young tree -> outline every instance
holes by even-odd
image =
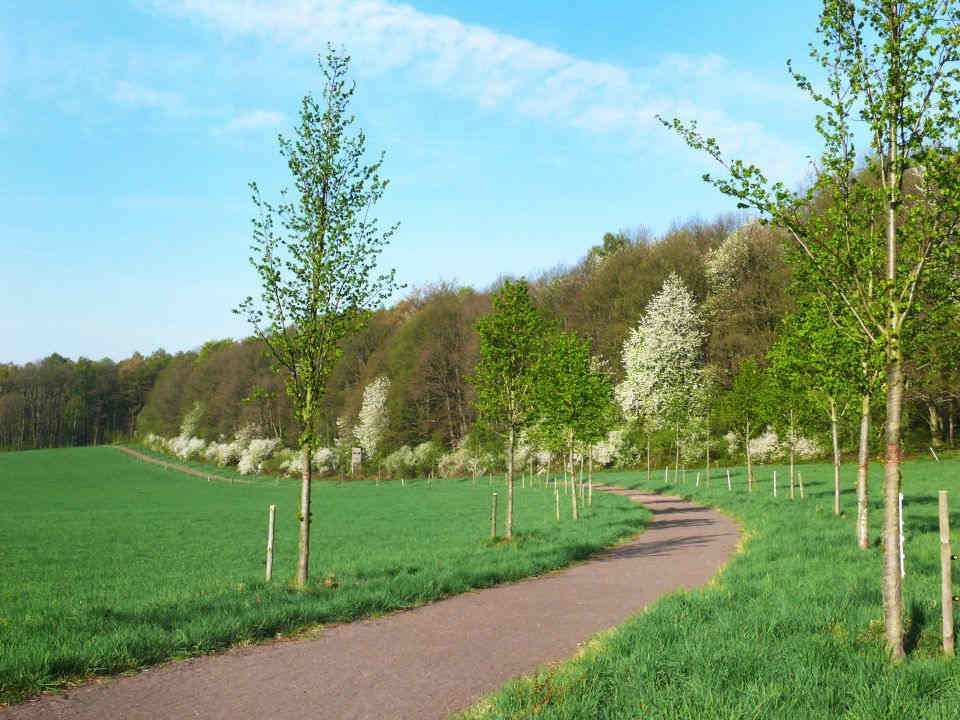
[[[358,422],[353,431],[354,437],[368,458],[372,458],[378,450],[387,422],[386,409],[390,380],[385,376],[378,376],[364,388],[362,402],[358,417]]]
[[[692,295],[675,272],[664,281],[661,291],[651,299],[638,326],[633,329],[623,345],[622,356],[626,379],[616,388],[617,400],[627,418],[643,417],[648,427],[671,427],[675,429],[676,457],[675,480],[679,469],[680,445],[680,425],[689,417],[701,380],[702,370],[700,366],[702,344],[705,336],[703,325]]]
[[[492,297],[492,312],[478,319],[476,324],[480,342],[479,355],[475,372],[470,381],[475,387],[479,425],[503,435],[507,442],[507,501],[506,538],[512,538],[514,526],[514,452],[519,434],[536,420],[538,413],[536,405],[537,369],[543,354],[549,330],[546,320],[533,303],[525,279],[514,282],[507,279]]]
[[[725,162],[716,142],[677,120],[667,124],[678,130],[692,147],[706,151],[724,166],[729,174],[712,182],[722,191],[737,198],[741,206],[756,209],[788,232],[820,279],[819,287],[831,306],[842,303],[864,346],[884,354],[887,391],[885,435],[883,596],[886,642],[894,661],[904,659],[903,599],[898,535],[900,522],[898,496],[901,490],[901,442],[904,387],[904,334],[914,313],[916,292],[929,266],[955,247],[960,219],[960,177],[956,145],[960,132],[960,117],[956,112],[960,83],[960,9],[951,0],[825,0],[818,28],[822,47],[812,49],[812,56],[829,74],[827,92],[817,91],[806,77],[793,73],[798,85],[826,109],[815,124],[824,141],[823,170],[817,182],[841,200],[866,186],[853,178],[856,137],[852,117],[862,122],[868,137],[867,170],[880,181],[874,197],[886,220],[878,231],[859,222],[864,216],[856,203],[840,202],[827,217],[810,212],[817,188],[799,197],[780,183],[770,185],[760,170],[741,161]],[[917,188],[913,199],[904,192],[908,176]],[[820,227],[809,225],[810,218],[821,218]]]
[[[348,80],[349,56],[339,55],[331,48],[320,63],[324,73],[323,106],[310,95],[303,97],[295,139],[279,138],[280,150],[294,179],[295,198],[273,205],[262,199],[255,182],[250,184],[258,216],[254,221],[251,263],[260,277],[261,291],[259,302],[248,296],[235,311],[246,317],[265,344],[278,372],[282,373],[300,425],[299,445],[304,457],[300,503],[297,585],[302,588],[308,581],[312,455],[318,444],[318,429],[327,379],[340,351],[340,340],[364,327],[372,309],[380,305],[397,289],[393,271],[375,275],[378,255],[397,227],[381,230],[371,212],[388,183],[378,175],[383,156],[367,165],[364,132],[349,133],[355,118],[346,112],[356,86]]]
[[[751,436],[767,421],[766,407],[763,398],[766,377],[753,359],[748,359],[742,363],[730,389],[721,399],[719,413],[724,424],[733,429],[742,439],[744,445],[748,483],[748,490],[752,492],[754,480],[750,447]]]
[[[572,463],[575,441],[589,444],[603,437],[609,428],[611,416],[608,410],[612,400],[612,389],[606,377],[590,357],[590,342],[579,340],[574,333],[558,332],[553,333],[538,372],[537,389],[537,404],[544,428],[549,435],[566,439],[567,451]],[[576,493],[572,493],[574,519],[578,516]]]

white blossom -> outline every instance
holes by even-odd
[[[768,426],[763,434],[755,438],[749,439],[749,446],[751,458],[760,463],[766,463],[778,458],[782,455],[782,450],[780,440],[776,432]]]
[[[187,460],[201,457],[206,446],[206,442],[200,438],[191,436],[189,437],[182,434],[168,441],[167,446],[169,450],[181,460]]]
[[[794,448],[795,454],[802,459],[812,459],[823,455],[823,449],[815,440],[800,436],[796,441]]]
[[[243,475],[259,472],[262,468],[263,463],[276,449],[281,442],[277,439],[254,438],[240,456],[238,467],[238,471]]]
[[[386,412],[386,405],[390,382],[388,378],[380,376],[367,385],[364,390],[361,408],[359,412],[358,423],[352,433],[367,457],[374,457],[386,426],[387,419]]]
[[[415,461],[413,450],[408,445],[403,445],[384,459],[383,465],[391,475],[400,475],[410,473],[414,469]]]
[[[197,428],[204,412],[202,404],[198,400],[192,408],[184,417],[181,426],[179,436],[186,438],[192,437],[196,435]]]
[[[704,337],[703,322],[697,311],[693,297],[676,273],[671,273],[664,283],[660,292],[651,299],[639,324],[630,333],[623,346],[622,357],[626,378],[615,390],[616,398],[628,419],[642,417],[652,425],[662,424],[668,419],[677,419],[682,407],[689,411],[692,400],[701,384],[700,351]]]
[[[337,453],[333,448],[321,447],[314,451],[311,464],[314,471],[321,473],[334,473],[337,468]],[[285,448],[277,452],[283,459],[279,467],[289,474],[296,476],[302,475],[304,468],[303,451],[299,449],[289,449]]]

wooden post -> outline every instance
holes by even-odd
[[[777,498],[777,473],[775,469],[773,472],[773,496]]]
[[[559,490],[555,478],[554,485],[555,496],[556,512],[556,519],[559,523],[560,519],[560,509]]]
[[[700,485],[700,473],[698,470],[696,477],[696,487],[699,487]]]
[[[579,516],[578,511],[578,505],[576,488],[573,485],[571,480],[571,492],[570,492],[572,503],[572,516],[574,520],[578,520]]]
[[[954,630],[951,555],[948,503],[947,491],[941,490],[939,494],[939,519],[940,541],[941,577],[942,629],[944,653],[949,656],[954,656]]]
[[[802,472],[798,472],[797,475],[799,488],[800,498],[804,500],[804,487],[803,483]]]
[[[732,491],[732,487],[730,473],[728,468],[726,472],[728,491]]]
[[[495,491],[492,495],[491,524],[491,538],[496,538],[497,518],[497,501],[498,495]]]
[[[664,473],[664,482],[665,484],[669,484],[668,466],[665,466]]]
[[[933,455],[934,459],[938,462],[940,461],[939,457],[935,451],[932,447],[929,447],[930,451]]]
[[[266,552],[266,571],[265,578],[267,583],[272,582],[272,575],[274,555],[275,520],[276,510],[276,504],[270,504],[268,512],[268,528]]]

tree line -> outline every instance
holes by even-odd
[[[623,346],[671,272],[683,280],[703,318],[702,362],[716,373],[715,393],[731,389],[743,363],[752,361],[762,370],[773,363],[768,353],[780,337],[795,333],[797,303],[792,266],[777,231],[735,215],[707,221],[696,219],[675,225],[658,238],[644,231],[607,233],[575,266],[557,268],[528,279],[533,303],[560,328],[591,342],[591,353],[604,361],[615,384],[624,381]],[[273,372],[260,340],[212,340],[200,348],[171,355],[162,350],[121,360],[70,360],[55,354],[35,363],[0,365],[0,449],[12,450],[105,443],[148,433],[176,436],[185,416],[199,403],[202,409],[196,433],[209,440],[231,437],[240,428],[254,424],[265,435],[295,447],[298,430],[281,376]],[[379,377],[389,378],[380,448],[382,454],[431,440],[451,450],[469,436],[476,423],[475,388],[466,380],[475,370],[479,349],[476,320],[490,311],[492,294],[504,281],[482,290],[442,283],[414,290],[392,306],[375,312],[365,328],[342,342],[321,402],[321,444],[334,445],[339,429],[357,426],[365,389]],[[918,452],[954,446],[960,412],[960,329],[953,315],[938,328],[915,339],[914,345],[924,350],[908,361],[905,448]],[[846,400],[839,405],[838,442],[845,453],[855,449],[860,427]],[[664,463],[675,446],[664,433],[652,438],[653,463]],[[812,429],[828,448],[832,443],[827,413]],[[634,431],[635,463],[645,467],[646,438]],[[794,348],[810,359],[810,343],[800,338]],[[878,430],[869,435],[873,453],[880,449]],[[710,430],[719,438],[728,430],[717,424]],[[725,445],[721,442],[715,452],[722,458]]]

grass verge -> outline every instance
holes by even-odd
[[[89,676],[120,673],[166,660],[202,654],[299,631],[318,624],[340,622],[414,606],[449,595],[545,572],[575,562],[643,528],[646,512],[618,495],[598,494],[580,522],[555,520],[553,492],[517,487],[516,539],[490,541],[490,494],[499,491],[501,528],[505,502],[503,483],[473,485],[470,480],[394,482],[317,483],[313,496],[311,582],[304,592],[290,586],[296,563],[298,483],[265,480],[251,484],[212,482],[140,461],[109,447],[0,454],[0,651],[0,702],[9,702]],[[278,505],[274,584],[263,583],[267,505]]]

